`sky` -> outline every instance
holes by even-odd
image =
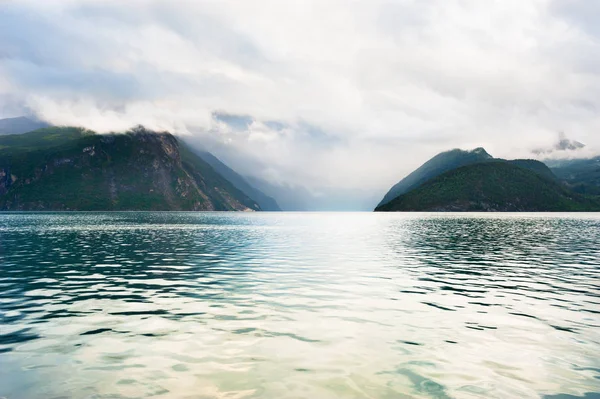
[[[101,132],[125,130],[137,124],[182,135],[204,144],[239,172],[279,183],[300,185],[316,192],[323,187],[384,193],[401,178],[441,150],[482,147],[496,157],[532,157],[533,149],[552,148],[561,133],[587,145],[580,153],[590,155],[600,151],[600,0],[367,0],[282,0],[196,1],[0,0],[0,118],[32,113],[53,124],[82,126]]]

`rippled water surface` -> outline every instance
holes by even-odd
[[[531,398],[562,399],[600,397],[600,214],[510,215],[213,213],[32,213],[0,215],[0,397],[29,399],[40,398]]]

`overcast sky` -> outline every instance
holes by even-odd
[[[307,186],[363,187],[383,191],[434,154],[445,149],[484,146],[493,156],[514,157],[527,155],[534,148],[552,146],[560,132],[587,145],[586,151],[597,152],[600,143],[600,0],[396,0],[342,0],[136,1],[0,0],[0,118],[31,112],[55,124],[81,125],[99,131],[124,130],[136,124],[199,137],[241,172]]]

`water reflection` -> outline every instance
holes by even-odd
[[[481,215],[319,214],[125,213],[0,214],[0,395],[10,398],[65,397],[120,397],[393,398],[597,398],[600,391],[600,247],[600,217],[591,215]]]

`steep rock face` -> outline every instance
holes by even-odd
[[[464,166],[444,173],[430,180],[418,187],[377,208],[376,211],[458,211],[533,212],[560,211],[600,211],[600,198],[588,197],[572,192],[554,178],[546,174],[546,168],[537,161],[522,161],[514,163],[500,160]]]
[[[16,136],[5,136],[0,139],[0,209],[7,210],[236,210],[244,211],[261,209],[258,205],[216,172],[205,162],[190,151],[171,134],[150,132],[142,128],[137,128],[125,134],[98,135],[81,129],[71,128],[49,128]]]

